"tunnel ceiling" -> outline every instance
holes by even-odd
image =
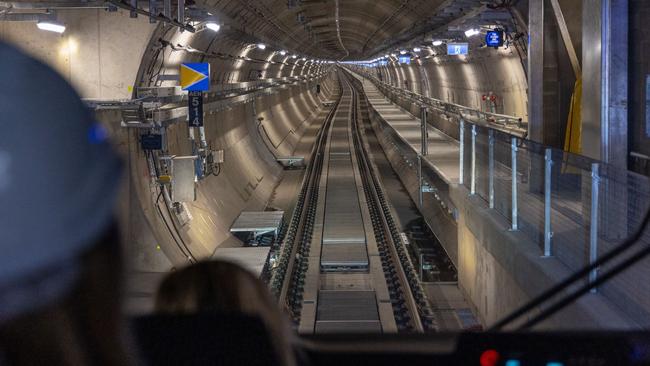
[[[226,17],[237,24],[247,33],[258,36],[280,47],[315,58],[337,60],[356,60],[370,58],[408,41],[417,40],[425,41],[427,36],[444,35],[450,37],[455,35],[447,35],[450,26],[485,19],[505,19],[510,17],[506,9],[499,11],[497,2],[474,0],[314,0],[231,0],[215,1],[196,1],[196,5]],[[485,16],[486,13],[502,13],[508,16]],[[457,35],[462,35],[462,31],[456,31]]]
[[[462,40],[464,32],[468,27],[501,24],[511,27],[512,17],[510,10],[519,0],[184,0],[189,9],[211,14],[240,35],[238,40],[244,43],[259,40],[280,48],[317,59],[340,60],[360,60],[372,58],[384,53],[394,51],[396,47],[427,45],[431,39]],[[0,2],[0,13],[12,7],[19,9],[49,9],[104,6],[108,4],[123,7],[133,3],[129,0],[113,0],[109,1],[93,0],[78,1],[60,0],[36,0],[15,2]],[[147,1],[140,1],[138,6],[144,7]],[[171,4],[174,8],[178,0],[172,0]]]

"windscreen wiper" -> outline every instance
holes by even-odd
[[[596,261],[582,268],[566,279],[547,290],[487,329],[487,331],[498,331],[503,329],[507,325],[548,301],[553,297],[557,295],[568,287],[587,276],[592,271],[621,256],[638,243],[650,221],[650,208],[649,208],[636,232],[616,247],[596,260]],[[517,329],[521,330],[530,328],[569,305],[592,289],[606,282],[636,263],[650,255],[650,244],[637,251],[626,260],[618,264],[606,272],[601,273],[595,281],[585,284],[578,289],[554,302],[551,306],[545,309],[531,319],[527,321]]]

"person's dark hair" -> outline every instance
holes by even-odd
[[[80,257],[78,261],[80,268],[78,279],[68,294],[64,295],[60,300],[0,324],[0,361],[14,366],[40,365],[127,365],[132,363],[123,344],[125,327],[121,314],[121,261],[118,225],[113,223],[104,232],[93,247]]]
[[[204,312],[233,313],[240,313],[257,316],[263,321],[269,333],[271,341],[284,365],[295,365],[290,339],[291,333],[288,321],[273,299],[271,295],[263,283],[251,273],[233,263],[218,260],[201,262],[169,274],[163,281],[158,290],[155,303],[155,308],[158,313],[167,314],[194,314]]]

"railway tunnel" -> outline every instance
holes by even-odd
[[[622,244],[647,240],[645,228],[650,197],[647,164],[648,79],[646,1],[517,0],[321,1],[173,0],[151,1],[32,1],[0,2],[0,39],[53,68],[73,86],[105,131],[126,165],[116,212],[126,261],[124,312],[133,318],[152,314],[157,286],[170,273],[207,260],[222,259],[239,263],[261,280],[289,318],[294,332],[323,346],[312,353],[322,356],[325,344],[361,334],[379,334],[399,340],[418,335],[473,332],[521,324],[534,330],[608,332],[647,329],[650,309],[646,259],[609,278],[608,273],[625,260]],[[584,285],[589,288],[557,310],[544,301]]]

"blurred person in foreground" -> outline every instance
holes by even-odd
[[[293,366],[296,362],[291,340],[293,334],[287,319],[275,302],[264,284],[252,274],[238,265],[226,261],[212,260],[198,263],[171,273],[161,283],[156,296],[155,307],[156,312],[163,314],[232,313],[237,313],[259,317],[266,328],[271,342],[282,365]]]
[[[121,265],[119,236],[113,213],[121,172],[120,162],[108,143],[106,135],[70,85],[48,67],[0,41],[0,351],[0,365],[124,365],[131,364],[124,347],[120,303],[120,271]]]

